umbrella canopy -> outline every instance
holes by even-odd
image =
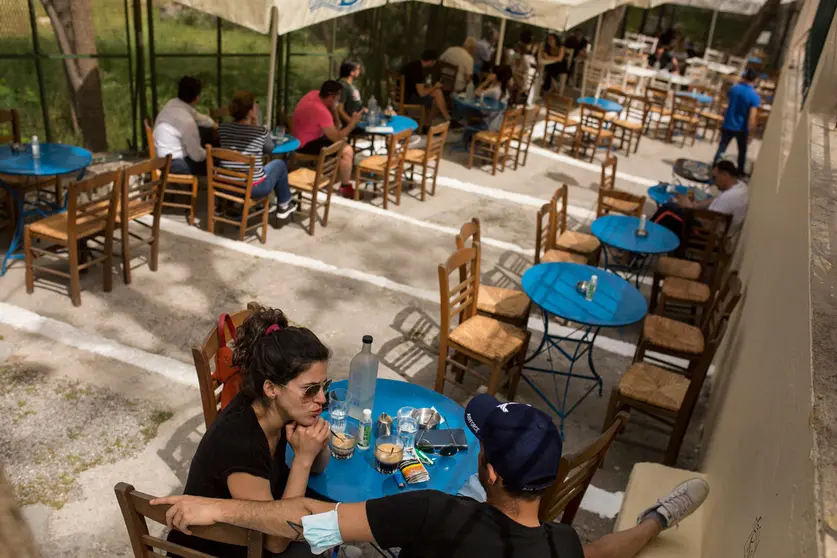
[[[707,9],[719,12],[740,14],[745,15],[752,15],[758,12],[760,8],[764,5],[766,0],[634,0],[633,5],[644,8],[653,8],[665,4],[675,4]],[[782,0],[781,4],[789,4],[796,0]]]

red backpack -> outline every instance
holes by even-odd
[[[218,323],[217,332],[219,344],[219,348],[215,356],[215,371],[211,376],[222,385],[221,398],[221,409],[225,408],[240,390],[241,377],[239,368],[232,365],[233,350],[228,346],[225,334],[225,326],[229,330],[232,342],[236,341],[236,328],[229,314],[224,313],[219,316]]]

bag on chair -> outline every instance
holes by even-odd
[[[219,344],[219,348],[215,356],[215,370],[211,377],[222,385],[221,398],[221,410],[226,407],[240,390],[241,376],[240,371],[238,367],[233,366],[232,361],[233,352],[231,347],[227,345],[227,341],[225,333],[225,327],[229,330],[232,343],[236,340],[236,328],[229,314],[224,313],[219,316],[217,330]]]

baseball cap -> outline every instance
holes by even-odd
[[[502,403],[490,394],[479,394],[468,403],[465,410],[465,422],[481,443],[486,459],[503,479],[505,486],[524,492],[534,492],[546,488],[555,482],[562,451],[562,439],[550,416],[542,411],[525,404],[514,402]]]

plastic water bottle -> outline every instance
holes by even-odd
[[[32,158],[36,159],[40,158],[40,146],[38,136],[32,136],[31,146],[32,154]]]
[[[473,100],[475,96],[475,88],[473,82],[468,82],[465,92],[466,99],[471,100]]]
[[[374,409],[374,399],[379,362],[378,357],[371,352],[372,336],[364,334],[362,350],[351,360],[348,383],[348,390],[351,396],[349,415],[360,421],[363,417],[363,409]]]
[[[369,448],[371,444],[372,434],[372,410],[367,408],[363,410],[362,417],[360,421],[357,444],[358,449],[365,450]]]
[[[639,230],[641,233],[646,231],[647,218],[646,215],[642,214],[640,218],[639,226]]]
[[[374,126],[377,125],[378,116],[379,110],[379,106],[377,101],[375,97],[371,96],[368,102],[367,108],[368,110],[368,118],[370,125]]]
[[[597,287],[597,275],[592,275],[588,283],[587,288],[586,296],[585,297],[587,301],[592,301],[595,292]]]

